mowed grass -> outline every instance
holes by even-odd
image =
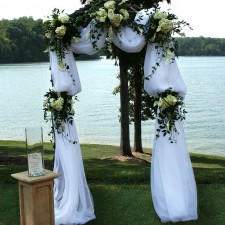
[[[114,156],[119,155],[119,148],[115,146],[87,144],[81,145],[86,176],[94,200],[95,208],[96,220],[90,221],[87,225],[157,225],[162,224],[156,214],[154,210],[151,197],[150,182],[150,164],[140,164],[129,162],[125,162],[106,160],[101,159],[104,157]],[[191,159],[193,164],[198,190],[198,209],[199,219],[196,221],[177,223],[175,224],[200,225],[225,225],[225,157],[191,154]],[[28,169],[25,165],[17,166],[8,166],[0,165],[0,225],[19,225],[19,202],[17,181],[11,177],[11,174],[26,170]],[[26,155],[25,142],[7,141],[0,141],[0,152],[22,155]],[[45,158],[52,161],[53,156],[52,145],[49,143],[45,143]],[[143,156],[150,161],[150,156]],[[145,152],[150,152],[150,149],[145,149]],[[174,223],[165,223],[169,225]]]

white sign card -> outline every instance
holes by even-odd
[[[28,154],[28,171],[30,175],[34,175],[43,174],[43,165],[42,154],[40,153],[30,153],[32,154]]]

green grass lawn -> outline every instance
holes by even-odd
[[[148,164],[137,164],[137,163],[102,160],[101,157],[114,156],[119,154],[119,149],[115,146],[84,144],[81,146],[86,175],[89,186],[94,199],[96,219],[88,223],[90,225],[155,225],[162,224],[156,214],[154,210],[151,198],[150,185],[150,169]],[[191,159],[193,164],[198,190],[198,209],[199,219],[195,221],[175,224],[200,225],[225,225],[225,157],[191,154]],[[11,174],[26,170],[28,169],[25,165],[17,166],[8,166],[0,165],[0,225],[19,225],[19,205],[17,181],[11,177]],[[26,155],[25,142],[7,141],[0,141],[0,152],[22,155]],[[53,156],[52,145],[45,142],[45,158],[51,160]],[[150,161],[150,155],[146,158]],[[150,152],[149,148],[144,151]],[[174,223],[165,223],[169,225]]]

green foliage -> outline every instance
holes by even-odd
[[[134,122],[135,120],[135,104],[137,104],[137,100],[136,96],[139,94],[136,92],[139,92],[141,96],[141,107],[140,111],[141,115],[141,121],[145,121],[149,119],[154,119],[154,110],[153,108],[154,98],[148,95],[145,91],[143,87],[144,87],[144,71],[143,64],[144,66],[145,47],[140,53],[136,53],[132,54],[124,53],[127,59],[126,61],[128,65],[128,74],[129,82],[128,86],[129,96],[129,114],[130,122]],[[120,87],[118,86],[114,88],[113,94],[117,95],[120,91]],[[114,53],[117,54],[115,51],[114,49]],[[117,78],[120,79],[119,75]],[[115,56],[114,57],[117,59]]]
[[[45,42],[43,36],[43,31],[42,20],[35,20],[31,17],[22,17],[18,19],[8,20],[4,20],[0,21],[0,63],[8,63],[29,62],[33,62],[48,61],[48,56],[44,53],[45,47],[46,49]]]
[[[130,121],[133,122],[135,121],[135,104],[137,103],[137,99],[136,97],[138,93],[136,92],[141,92],[141,120],[144,121],[155,118],[154,113],[153,105],[154,101],[153,97],[148,95],[146,91],[144,89],[144,79],[143,62],[144,62],[142,57],[135,57],[136,59],[136,63],[132,66],[130,67],[128,71],[129,79],[129,105]]]
[[[200,36],[202,37],[192,37],[178,38],[176,39],[178,43],[178,55],[183,56],[225,56],[225,39],[223,38],[214,38],[204,37]]]

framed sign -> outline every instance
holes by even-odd
[[[31,176],[43,176],[45,175],[44,160],[43,138],[43,129],[40,127],[27,127],[25,128],[26,140],[27,158],[28,166],[28,175]]]

